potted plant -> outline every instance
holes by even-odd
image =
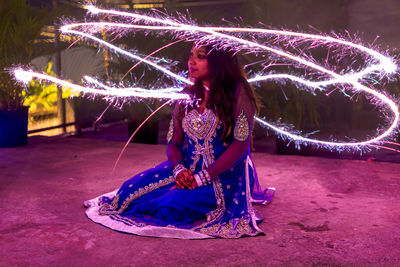
[[[53,45],[49,42],[40,39],[41,32],[43,27],[51,22],[56,16],[56,10],[51,11],[31,6],[26,0],[0,0],[0,147],[7,147],[18,146],[27,144],[27,129],[28,107],[23,105],[25,98],[31,93],[28,88],[16,82],[12,75],[11,69],[18,65],[27,65],[34,57],[48,53],[54,50]]]

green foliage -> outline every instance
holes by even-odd
[[[36,117],[37,114],[48,113],[57,113],[57,88],[56,84],[47,84],[36,80],[32,80],[28,86],[27,90],[23,91],[22,94],[25,100],[24,103],[25,105],[30,106],[30,111],[33,116],[30,116],[30,120]],[[44,67],[44,71],[47,75],[56,76],[55,72],[52,70],[53,62],[48,62],[47,66]],[[64,87],[62,91],[62,97],[67,98],[73,96],[78,96],[70,89]]]
[[[9,72],[9,69],[17,65],[27,65],[34,57],[54,52],[54,46],[48,43],[39,41],[42,28],[50,23],[59,14],[61,9],[50,11],[46,9],[41,9],[30,6],[26,0],[0,0],[0,109],[16,109],[20,107],[24,104],[24,95],[31,95],[22,88],[13,78]]]
[[[54,109],[57,103],[57,86],[54,84],[43,84],[33,79],[28,86],[29,90],[27,90],[25,94],[25,90],[23,94],[25,98],[25,104],[31,107],[30,108],[31,112],[36,112],[40,110],[45,110]],[[50,75],[55,76],[55,74],[52,70],[52,64],[53,63],[49,62],[44,70],[46,74]]]

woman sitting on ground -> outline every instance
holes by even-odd
[[[252,203],[270,203],[274,192],[273,188],[261,191],[252,159],[250,155],[250,142],[254,115],[258,108],[254,91],[247,81],[242,68],[233,53],[216,49],[210,46],[193,46],[188,62],[189,74],[195,84],[184,89],[196,102],[192,104],[181,102],[176,104],[168,133],[167,161],[153,168],[143,172],[126,181],[119,190],[88,201],[87,216],[94,221],[115,230],[139,235],[191,239],[220,237],[227,238],[238,238],[242,236],[253,236],[263,233],[257,225],[262,219],[259,213],[253,208]]]

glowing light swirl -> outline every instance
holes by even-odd
[[[103,90],[96,88],[85,87],[80,85],[74,84],[70,82],[45,74],[39,73],[32,71],[28,71],[21,69],[14,70],[14,74],[17,79],[26,83],[35,78],[42,80],[46,80],[50,82],[58,84],[64,87],[70,88],[76,92],[80,92],[92,94],[97,94],[105,96],[122,97],[156,98],[168,99],[185,100],[190,100],[189,95],[180,93],[181,89],[173,88],[159,89],[161,90],[149,90],[141,88],[131,88],[117,89],[107,86],[88,76],[85,76],[85,79],[92,83],[99,85],[99,87],[104,88]],[[157,93],[153,92],[157,91]]]
[[[137,30],[170,31],[178,33],[184,38],[197,40],[201,43],[210,43],[219,45],[225,48],[260,52],[261,51],[272,53],[313,70],[323,73],[332,77],[321,81],[311,81],[304,78],[286,74],[274,74],[258,75],[250,79],[249,82],[260,82],[268,80],[287,80],[301,84],[307,87],[321,90],[328,85],[341,84],[351,85],[353,92],[360,92],[368,94],[378,100],[380,105],[387,105],[393,113],[393,118],[389,127],[375,138],[360,142],[338,142],[317,140],[301,136],[290,132],[286,129],[267,122],[260,118],[256,118],[257,122],[270,128],[279,134],[287,137],[297,143],[306,142],[337,149],[352,148],[360,148],[364,146],[375,146],[392,134],[399,122],[399,108],[391,99],[380,92],[361,84],[360,80],[369,75],[374,74],[390,75],[396,72],[397,66],[391,59],[376,51],[361,45],[333,37],[302,33],[278,30],[247,28],[221,27],[203,27],[180,23],[167,18],[159,18],[133,13],[102,9],[92,6],[85,6],[93,14],[102,14],[110,16],[126,17],[130,19],[130,23],[97,22],[77,23],[64,25],[61,29],[62,33],[87,38],[115,52],[137,61],[145,63],[182,83],[193,84],[190,80],[171,71],[167,68],[161,66],[150,60],[120,48],[92,35],[104,29],[129,30]],[[355,49],[374,59],[374,63],[362,70],[349,74],[339,74],[324,67],[308,59],[294,55],[286,51],[228,34],[229,33],[250,33],[254,35],[258,34],[262,36],[280,36],[284,38],[299,38],[299,40],[309,40],[315,42],[319,45],[340,45],[347,48]],[[189,99],[188,95],[179,93],[183,88],[167,88],[159,90],[149,90],[141,88],[117,88],[105,85],[90,77],[84,77],[88,82],[101,88],[86,87],[70,83],[47,75],[19,69],[15,71],[15,76],[21,80],[28,80],[33,77],[43,80],[47,80],[82,92],[119,97],[158,98],[175,99]],[[81,28],[85,30],[76,30]]]

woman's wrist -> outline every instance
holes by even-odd
[[[196,182],[198,187],[204,186],[203,185],[202,180],[201,180],[199,175],[198,174],[194,174],[194,178]]]
[[[194,173],[194,178],[196,182],[199,187],[211,184],[212,180],[207,170],[203,170],[199,172],[195,174]]]
[[[181,172],[185,170],[187,170],[187,169],[183,164],[179,163],[178,164],[177,163],[173,169],[173,175],[175,179],[176,179]]]

